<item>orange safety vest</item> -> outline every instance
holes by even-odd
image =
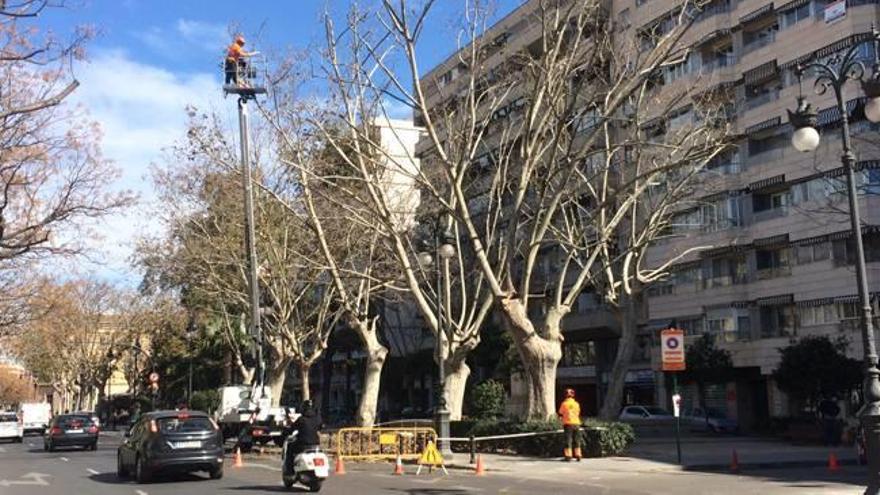
[[[580,404],[573,398],[570,397],[565,399],[560,406],[558,413],[561,416],[563,425],[581,425],[580,412]]]
[[[233,62],[237,62],[241,58],[242,52],[242,47],[236,43],[232,43],[228,48],[227,55],[227,60]]]

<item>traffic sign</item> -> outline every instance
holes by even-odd
[[[686,369],[685,360],[684,331],[679,329],[666,329],[661,332],[661,349],[662,371],[682,371]]]
[[[151,372],[148,377],[150,382],[153,383],[157,383],[159,379],[159,374],[156,372]]]

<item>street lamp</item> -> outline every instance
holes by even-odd
[[[857,43],[841,56],[835,56],[827,61],[812,61],[797,66],[796,73],[800,81],[806,70],[813,69],[817,73],[814,85],[817,94],[821,95],[831,89],[834,93],[841,121],[843,153],[841,158],[847,182],[851,226],[855,240],[857,269],[856,274],[861,312],[860,324],[864,351],[864,404],[859,414],[866,441],[866,451],[869,467],[869,480],[865,493],[873,495],[880,493],[880,377],[867,280],[867,275],[854,170],[855,157],[853,153],[844,91],[847,81],[855,81],[860,83],[867,99],[864,109],[865,116],[872,122],[880,122],[880,53],[880,33],[872,26],[870,39]],[[804,152],[814,151],[819,143],[816,112],[801,94],[798,98],[798,107],[794,112],[789,111],[789,121],[795,130],[792,136],[792,143],[795,149]],[[867,76],[864,62],[857,58],[858,50],[866,41],[874,45],[874,63],[871,75]]]
[[[435,230],[437,234],[434,240],[434,254],[426,251],[418,253],[418,260],[423,269],[436,265],[437,323],[438,327],[435,342],[435,354],[438,366],[438,384],[437,391],[438,401],[435,413],[435,419],[438,436],[438,448],[445,459],[451,459],[453,455],[449,441],[450,435],[450,413],[448,409],[444,393],[444,388],[446,376],[445,363],[445,346],[449,331],[447,325],[451,312],[450,260],[456,255],[455,238],[450,230],[440,230],[441,221],[438,217]]]

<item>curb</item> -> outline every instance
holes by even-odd
[[[780,461],[768,462],[746,463],[739,463],[739,471],[750,470],[790,469],[793,468],[824,468],[828,466],[827,460],[804,460],[802,461]],[[680,467],[682,471],[710,471],[717,472],[721,471],[730,472],[730,464],[695,464]],[[844,459],[838,461],[839,465],[844,466],[859,466],[857,459]]]

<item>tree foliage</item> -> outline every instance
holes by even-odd
[[[784,348],[779,349],[781,360],[773,375],[778,387],[793,399],[809,406],[815,406],[824,397],[841,396],[859,386],[863,377],[860,362],[846,356],[847,341],[842,338],[833,340],[827,336],[821,336],[807,336]]]

